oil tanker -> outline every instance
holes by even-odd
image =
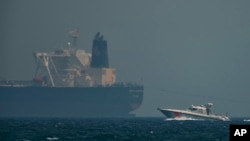
[[[34,78],[30,81],[0,80],[0,117],[132,117],[136,115],[131,113],[131,112],[137,109],[141,106],[143,99],[143,85],[134,83],[116,82],[116,69],[109,67],[108,52],[107,40],[104,40],[103,36],[98,32],[94,37],[92,45],[92,53],[88,53],[76,46],[76,41],[79,35],[79,31],[77,30],[70,31],[69,34],[73,41],[68,43],[66,47],[62,49],[57,49],[51,52],[37,52],[33,54],[37,66]]]

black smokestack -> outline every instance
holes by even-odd
[[[100,36],[100,35],[99,31],[95,36],[93,42],[92,48],[92,52],[91,67],[94,68],[108,68],[109,66],[108,58],[107,47],[107,41],[105,40],[103,40],[103,36]]]

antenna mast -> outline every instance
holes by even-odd
[[[69,31],[69,33],[68,33],[71,38],[73,38],[73,47],[76,47],[77,38],[79,37],[79,32],[78,28],[74,28],[76,29]]]

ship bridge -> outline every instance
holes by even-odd
[[[44,82],[43,85],[55,86],[72,87],[79,87],[102,86],[113,85],[116,81],[116,70],[109,67],[107,51],[107,41],[103,39],[99,32],[95,36],[93,41],[92,50],[92,54],[88,53],[81,49],[75,47],[75,42],[74,44],[68,43],[68,47],[61,49],[54,50],[53,52],[40,52],[34,53],[35,61],[36,59],[37,68],[35,76],[38,77],[42,77]],[[74,36],[74,43],[76,40],[76,36]]]

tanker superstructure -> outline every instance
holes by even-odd
[[[130,112],[139,108],[142,103],[143,97],[143,86],[133,83],[116,83],[116,69],[109,67],[107,42],[99,32],[94,37],[92,47],[92,54],[87,53],[83,50],[76,47],[76,40],[78,36],[78,30],[74,30],[69,33],[73,39],[73,43],[68,43],[67,47],[63,49],[58,49],[52,52],[40,52],[34,53],[35,60],[37,65],[36,74],[32,81],[1,81],[0,88],[0,117],[128,117],[135,116]]]

